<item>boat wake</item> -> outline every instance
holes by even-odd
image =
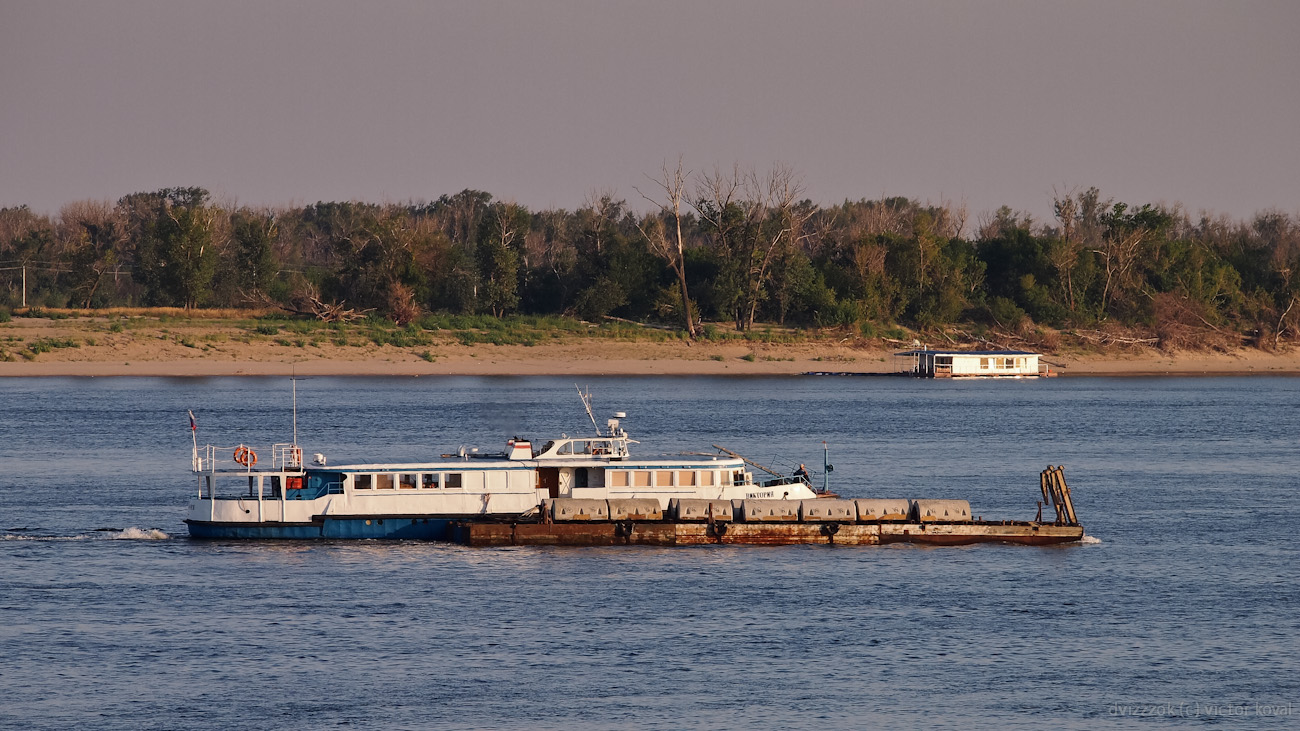
[[[113,533],[108,533],[105,537],[110,539],[125,540],[166,540],[172,538],[168,533],[158,529],[144,529],[132,526],[123,529],[119,532]]]
[[[1080,540],[1080,544],[1096,545],[1101,544],[1104,542],[1097,537],[1085,534]]]
[[[86,533],[71,535],[45,535],[29,532],[35,530],[28,528],[12,528],[0,535],[0,541],[74,541],[97,540],[168,540],[172,538],[168,533],[158,529],[148,529],[132,526],[123,529],[107,528],[96,529]]]

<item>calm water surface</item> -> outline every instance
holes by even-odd
[[[181,521],[190,490],[188,408],[199,416],[199,441],[227,445],[289,441],[292,425],[287,379],[8,379],[0,387],[0,726],[28,728],[563,728],[1119,727],[1293,727],[1300,718],[1300,572],[1293,538],[1300,467],[1300,379],[1066,379],[1009,383],[954,383],[865,378],[589,378],[599,418],[622,409],[639,454],[705,449],[717,442],[763,462],[820,464],[824,439],[836,467],[831,486],[845,496],[965,498],[983,517],[1031,518],[1036,510],[1037,474],[1047,464],[1065,464],[1079,515],[1095,542],[1065,547],[745,547],[566,549],[477,549],[404,542],[205,543],[188,541]],[[498,448],[513,434],[540,440],[591,430],[569,380],[541,378],[317,378],[299,382],[299,442],[337,462],[420,459],[465,445]]]

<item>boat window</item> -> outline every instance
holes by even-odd
[[[611,486],[616,487],[627,487],[629,484],[628,472],[624,471],[611,471],[610,474]]]
[[[661,487],[666,486],[672,486],[672,471],[657,471],[655,474],[655,486]]]
[[[693,471],[679,471],[677,475],[677,486],[695,486],[696,482],[696,473]]]
[[[451,489],[458,489],[462,487],[462,473],[449,473],[445,475],[445,487]]]
[[[559,449],[557,450],[557,454],[564,455],[569,455],[573,454],[573,442],[567,442],[561,445]]]
[[[438,488],[438,474],[425,473],[421,475],[421,484],[424,489],[434,489]]]
[[[635,487],[649,487],[651,483],[651,473],[648,471],[637,471],[632,473]]]
[[[989,361],[990,359],[986,357],[982,357],[980,360],[980,369],[989,369]]]
[[[372,475],[366,474],[354,475],[354,489],[372,489]]]
[[[710,486],[714,485],[715,472],[711,471],[704,471],[700,473],[700,484],[704,486]]]
[[[390,490],[394,488],[394,482],[392,474],[381,473],[376,475],[375,485],[376,489],[386,489]]]
[[[417,475],[412,473],[404,473],[399,476],[399,489],[416,489],[417,485]]]

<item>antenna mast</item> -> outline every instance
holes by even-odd
[[[584,406],[586,412],[593,425],[597,436],[603,436],[600,431],[598,424],[594,416],[591,406],[591,396],[589,392],[584,392],[580,387],[575,384],[579,396]]]
[[[293,446],[297,448],[297,422],[296,399],[296,365],[291,376],[292,390],[293,420]]]

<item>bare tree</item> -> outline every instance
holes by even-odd
[[[737,330],[752,328],[772,263],[783,249],[794,245],[803,236],[803,227],[816,211],[815,206],[800,206],[796,204],[803,190],[801,182],[791,168],[777,164],[764,177],[751,170],[743,171],[736,165],[729,174],[718,171],[704,175],[697,186],[695,207],[701,218],[710,224],[719,247],[730,260],[735,278],[736,301],[734,305]]]
[[[686,281],[682,227],[682,206],[685,194],[686,181],[691,173],[683,170],[683,162],[680,155],[676,165],[672,170],[665,161],[659,178],[650,178],[661,191],[661,195],[654,198],[635,188],[642,197],[658,208],[658,212],[647,216],[637,223],[637,227],[652,251],[657,255],[667,260],[677,277],[682,301],[682,314],[688,335],[694,340],[697,333]],[[672,230],[667,227],[671,220]]]

